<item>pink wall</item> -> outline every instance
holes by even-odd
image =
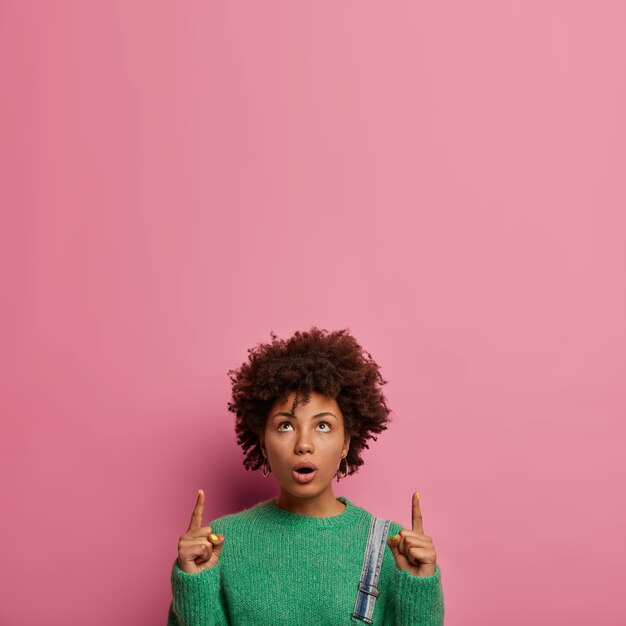
[[[421,491],[425,530],[434,538],[443,574],[447,626],[624,625],[623,585],[626,373],[625,137],[626,56],[624,3],[559,1],[234,3],[3,2],[0,9],[2,312],[0,624],[19,626],[164,624],[170,598],[169,571],[199,487],[206,489],[211,518],[274,495],[273,482],[244,471],[228,411],[228,370],[241,364],[250,345],[315,325],[350,329],[382,366],[394,422],[365,455],[365,468],[335,491],[374,512],[410,525],[410,493]]]

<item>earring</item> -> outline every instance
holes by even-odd
[[[348,473],[349,469],[349,467],[345,456],[342,456],[336,475],[338,483],[341,479],[346,477]],[[341,471],[341,466],[342,462],[345,463],[345,470]]]
[[[263,469],[262,473],[265,478],[266,478],[271,474],[271,470],[267,464],[265,462],[263,465]]]
[[[267,462],[267,457],[264,451],[262,449],[262,454],[264,458],[264,461],[262,465],[263,468],[262,473],[265,478],[267,478],[271,473],[271,468],[270,470],[269,465]]]

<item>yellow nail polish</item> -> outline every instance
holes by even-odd
[[[399,535],[395,534],[397,535],[392,536],[391,539],[394,542],[398,542],[399,540]]]
[[[419,499],[420,497],[419,492],[415,492],[414,496],[415,496],[416,499]]]
[[[212,542],[217,542],[219,539],[217,535],[216,534],[212,534],[211,533],[210,538]]]

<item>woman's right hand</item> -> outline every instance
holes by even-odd
[[[210,526],[202,527],[202,521],[205,498],[203,490],[199,489],[196,504],[190,522],[188,530],[179,538],[178,549],[178,567],[186,573],[195,574],[216,566],[218,562],[220,553],[225,539],[222,534],[214,534]]]

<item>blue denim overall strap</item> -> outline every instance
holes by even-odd
[[[373,624],[372,617],[376,600],[379,593],[377,584],[380,575],[387,535],[390,521],[372,516],[364,557],[361,578],[358,587],[358,591],[354,609],[352,615],[351,623],[356,624],[356,619],[369,624]]]

